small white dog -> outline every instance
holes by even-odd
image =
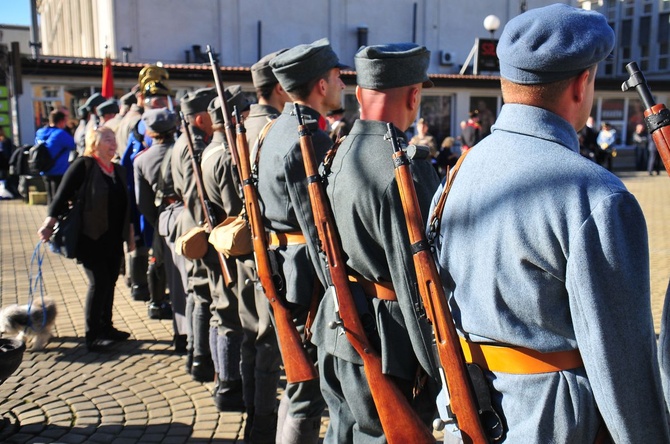
[[[29,311],[29,306],[13,304],[3,308],[0,311],[0,332],[5,336],[13,337],[26,343],[27,348],[33,350],[42,350],[52,336],[52,330],[55,320],[57,312],[55,302],[50,298],[44,297],[44,305],[40,299],[33,301]]]

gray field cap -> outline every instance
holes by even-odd
[[[257,88],[268,85],[272,85],[278,83],[277,77],[274,74],[270,65],[270,61],[274,59],[278,55],[286,51],[288,49],[283,49],[278,51],[268,54],[263,57],[257,62],[251,66],[251,73],[253,85]]]
[[[273,72],[281,85],[285,90],[290,91],[318,77],[333,68],[346,68],[347,66],[340,63],[338,58],[331,46],[328,39],[324,38],[309,44],[304,44],[298,45],[284,52],[276,57],[270,62]]]
[[[148,109],[143,113],[142,118],[146,126],[150,131],[158,134],[167,132],[176,128],[177,124],[177,118],[175,113],[165,108],[159,108],[157,109]]]
[[[430,52],[424,46],[420,46],[413,43],[395,43],[390,44],[362,47],[355,56],[355,64],[357,75],[357,84],[361,87],[367,89],[381,90],[412,85],[421,83],[426,88],[432,87],[433,83],[429,78],[427,72],[430,60]]]
[[[548,83],[573,77],[608,57],[612,50],[615,42],[614,33],[603,14],[593,11],[589,11],[562,4],[556,4],[549,6],[530,10],[517,16],[508,22],[503,31],[497,46],[497,52],[500,62],[500,75],[517,84],[535,84]]]
[[[181,108],[184,115],[190,115],[202,112],[206,112],[208,106],[212,99],[216,96],[216,92],[215,88],[212,87],[208,88],[202,88],[187,94],[181,99]]]
[[[240,85],[231,85],[224,90],[224,93],[229,111],[232,115],[235,107],[241,113],[247,109],[248,109],[251,103],[243,93]],[[210,115],[213,124],[218,124],[223,125],[225,122],[223,116],[223,111],[218,96],[209,102],[207,110]]]
[[[101,117],[106,114],[115,114],[119,112],[119,107],[116,99],[110,99],[98,105],[96,111],[97,115]]]
[[[92,112],[94,108],[95,108],[107,100],[99,93],[94,93],[86,100],[85,105],[88,111]]]

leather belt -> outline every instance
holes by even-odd
[[[268,232],[268,247],[276,247],[307,244],[305,238],[302,232],[298,231],[299,232],[288,232],[284,233]]]
[[[486,370],[513,374],[535,374],[561,371],[584,367],[579,350],[573,350],[544,353],[522,347],[483,343],[473,343],[460,336],[460,341],[466,362],[475,363]]]
[[[371,297],[389,301],[397,301],[397,297],[395,292],[391,283],[387,282],[382,283],[369,281],[360,276],[354,275],[349,275],[348,277],[350,282],[358,283],[362,287],[365,294]]]

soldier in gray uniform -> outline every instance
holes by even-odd
[[[116,99],[110,99],[98,105],[96,112],[99,118],[99,125],[109,127],[114,131],[114,128],[111,128],[111,123],[118,113],[119,111],[119,107]]]
[[[117,140],[117,153],[120,159],[121,158],[127,146],[130,133],[137,124],[141,117],[143,112],[143,108],[142,105],[143,101],[141,93],[139,90],[139,85],[135,85],[130,92],[122,97],[122,101],[126,101],[128,104],[128,109],[119,123],[115,132]]]
[[[163,201],[164,194],[163,185],[160,174],[164,173],[166,158],[171,155],[177,123],[177,117],[175,113],[165,108],[147,110],[142,117],[148,134],[152,139],[152,146],[137,155],[134,162],[134,189],[137,208],[144,217],[145,221],[150,224],[153,230],[152,249],[152,257],[154,261],[150,265],[154,270],[149,276],[148,283],[152,299],[149,310],[157,310],[156,318],[168,319],[172,316],[175,341],[178,336],[186,333],[184,311],[179,310],[173,315],[171,306],[166,297],[166,281],[170,283],[170,297],[174,300],[179,297],[185,301],[185,291],[180,279],[173,278],[180,273],[173,264],[165,238],[159,234],[158,224],[159,214],[170,201]],[[180,301],[174,304],[178,307],[185,307],[184,303]]]
[[[186,313],[188,332],[187,361],[186,369],[196,381],[202,382],[213,381],[215,373],[209,345],[209,336],[210,306],[212,302],[212,296],[209,285],[208,268],[203,260],[186,260],[186,269],[188,277],[188,290]],[[177,238],[204,221],[204,214],[199,198],[185,131],[175,143],[170,161],[175,193],[184,203],[184,209],[177,220],[174,234]],[[216,94],[214,88],[202,88],[186,95],[181,101],[181,108],[189,124],[194,149],[198,157],[209,143],[212,133],[212,122],[207,107]]]
[[[419,414],[427,423],[432,421],[435,405],[426,389],[415,398],[411,394],[419,378],[426,374],[435,377],[435,365],[431,350],[431,330],[424,318],[421,322],[415,308],[420,299],[417,288],[406,223],[394,171],[393,148],[387,137],[387,123],[392,123],[401,137],[416,119],[420,106],[422,88],[433,86],[427,75],[430,53],[425,47],[409,43],[363,47],[355,56],[357,79],[357,95],[361,114],[335,155],[328,181],[327,192],[350,273],[357,307],[370,341],[381,355],[383,373],[391,376]],[[334,292],[328,291],[320,305],[315,323],[313,340],[318,350],[322,392],[329,408],[330,422],[324,443],[382,443],[386,441],[364,372],[362,359],[347,340],[340,327],[330,329],[329,324],[338,320]],[[418,150],[411,163],[418,200],[425,220],[433,194],[439,185],[439,178],[429,160],[427,150]],[[381,287],[391,291],[375,291]]]
[[[211,252],[206,257],[204,261],[207,268],[212,299],[209,335],[209,344],[216,374],[216,384],[213,394],[214,401],[219,411],[239,411],[244,410],[242,379],[240,371],[240,350],[243,337],[243,332],[238,313],[238,297],[232,289],[225,286],[220,264],[214,249],[210,247]],[[202,154],[201,163],[204,188],[212,207],[216,221],[220,223],[231,217],[236,217],[242,210],[243,204],[238,192],[239,182],[225,138],[225,123],[219,98],[215,97],[210,103],[207,110],[211,118],[213,134],[211,141]],[[238,84],[227,88],[225,94],[229,110],[236,106],[241,113],[249,106]],[[234,272],[236,265],[235,258],[226,258],[228,269]]]
[[[251,71],[252,81],[256,90],[256,94],[258,103],[251,105],[248,115],[244,121],[252,162],[255,160],[255,152],[252,152],[259,136],[264,126],[270,121],[276,118],[284,108],[284,105],[291,100],[273,73],[269,62],[286,50],[284,49],[268,54],[262,58],[251,67]]]
[[[617,177],[580,155],[577,131],[584,126],[592,108],[597,64],[606,58],[614,48],[615,36],[605,17],[597,12],[557,4],[527,11],[507,22],[497,46],[504,104],[490,134],[469,152],[458,172],[444,207],[437,248],[439,265],[466,359],[485,369],[494,406],[502,416],[507,442],[556,443],[591,443],[608,431],[614,443],[670,442],[658,366],[656,342],[650,304],[649,249],[644,215],[637,201]]]
[[[277,344],[276,334],[271,321],[268,301],[257,279],[253,254],[237,257],[237,288],[239,299],[239,313],[244,333],[244,339],[242,345],[242,374],[244,385],[244,395],[247,413],[244,435],[246,441],[257,443],[274,443],[276,431],[277,414],[276,407],[276,396],[280,373],[281,356]],[[265,56],[251,67],[252,80],[257,93],[258,103],[251,105],[248,116],[244,121],[248,145],[253,148],[262,130],[269,121],[276,118],[290,99],[277,80],[269,63],[277,55],[284,51],[278,51]],[[251,160],[256,159],[252,153]]]
[[[316,243],[317,235],[313,220],[302,158],[299,147],[298,122],[293,112],[293,103],[288,103],[268,133],[260,152],[258,188],[265,227],[272,232],[286,236],[273,236],[278,239],[309,237],[309,242],[299,241],[287,242],[279,241],[270,243],[271,252],[277,260],[282,284],[278,290],[286,298],[299,329],[304,328],[313,298],[321,296],[325,282],[317,251],[313,247]],[[340,77],[341,64],[327,40],[323,39],[310,44],[297,46],[275,57],[270,64],[279,83],[294,101],[298,103],[307,124],[312,131],[317,161],[321,161],[333,143],[326,132],[324,114],[341,106],[341,93],[344,85]],[[318,442],[320,423],[325,404],[319,390],[319,380],[288,384],[278,414],[277,443],[309,444]]]

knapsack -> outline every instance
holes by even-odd
[[[64,147],[53,159],[45,142],[41,140],[29,149],[28,158],[28,167],[30,174],[38,175],[51,169],[54,165],[56,161],[62,154],[68,150],[68,147]]]
[[[47,171],[52,168],[54,164],[54,160],[49,152],[47,145],[44,141],[40,141],[29,149],[28,160],[28,167],[31,174],[38,175],[42,172]]]

